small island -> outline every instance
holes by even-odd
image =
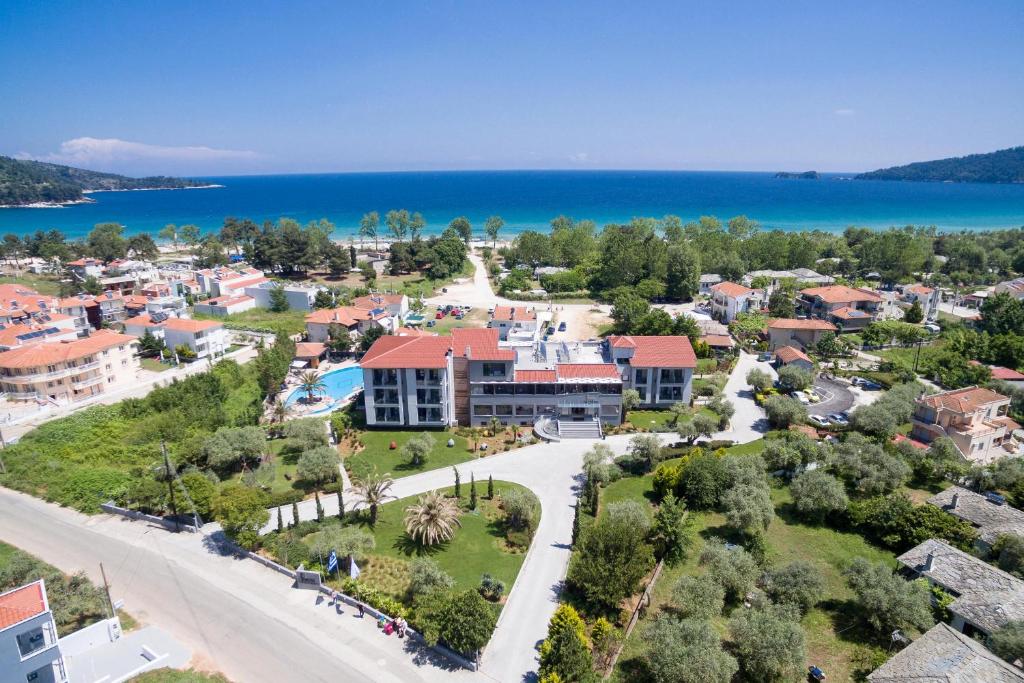
[[[807,171],[803,172],[777,172],[774,176],[775,178],[790,179],[811,179],[816,180],[820,178],[820,174],[816,171]]]
[[[111,191],[205,188],[218,186],[194,180],[162,176],[134,178],[116,174],[98,172],[61,165],[0,156],[0,208],[55,207],[95,201],[84,196],[90,192]]]

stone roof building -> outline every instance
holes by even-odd
[[[1024,513],[1004,502],[1000,503],[995,500],[961,487],[952,486],[932,497],[927,502],[973,525],[979,532],[979,545],[986,548],[991,546],[1001,534],[1014,534],[1024,537]]]
[[[1020,683],[1024,682],[1024,673],[1002,660],[974,639],[940,623],[890,659],[866,678],[873,683],[906,682],[911,681],[922,683]]]

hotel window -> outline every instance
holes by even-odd
[[[495,406],[495,415],[502,416],[511,416],[513,413],[512,405],[502,404]]]
[[[534,412],[533,406],[527,405],[517,405],[515,409],[515,414],[518,416],[532,416]]]
[[[399,421],[399,409],[396,407],[377,407],[375,410],[376,422],[395,422]]]
[[[485,362],[482,366],[482,374],[486,377],[504,377],[506,373],[505,364],[503,363],[489,363]]]
[[[647,400],[647,387],[638,387],[637,390],[639,397],[642,402]]]
[[[383,386],[396,385],[398,381],[397,371],[390,369],[375,369],[372,376],[374,384]]]
[[[440,403],[440,391],[436,389],[417,389],[417,403],[424,404],[436,404]]]
[[[646,384],[648,381],[648,369],[635,369],[635,383],[640,384]]]
[[[530,384],[516,384],[515,387],[515,395],[535,395],[535,389],[534,385]]]
[[[475,405],[473,410],[473,414],[479,416],[488,416],[493,414],[493,407],[490,405]]]
[[[417,417],[419,422],[437,422],[441,421],[441,412],[439,408],[424,408],[422,407],[417,409]]]
[[[499,384],[494,386],[496,395],[512,395],[514,390],[513,384]]]
[[[374,403],[387,404],[395,404],[399,403],[399,396],[397,391],[393,390],[375,389],[373,394],[374,398]]]
[[[666,400],[670,400],[677,401],[682,400],[682,388],[677,386],[671,386],[669,387],[661,387],[659,391],[659,400],[665,401]]]
[[[663,383],[684,383],[684,373],[682,369],[661,369],[660,374],[660,381]]]

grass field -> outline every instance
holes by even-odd
[[[246,311],[225,316],[214,316],[206,314],[193,314],[193,318],[200,319],[218,320],[224,322],[247,327],[273,329],[282,331],[290,335],[305,332],[305,317],[310,311],[290,310],[282,312],[275,312],[262,308],[254,308]]]
[[[196,671],[192,669],[183,671],[167,668],[163,668],[143,673],[130,679],[131,683],[229,683],[228,679],[219,674],[212,674]]]
[[[376,547],[361,574],[361,581],[399,598],[407,588],[407,563],[418,556],[430,557],[455,580],[457,590],[478,587],[482,574],[487,573],[500,580],[510,589],[525,559],[525,551],[510,551],[504,539],[499,502],[501,491],[523,488],[508,482],[495,482],[495,500],[486,499],[487,481],[479,481],[477,485],[478,503],[476,512],[468,509],[469,482],[462,482],[460,526],[450,542],[425,549],[409,539],[404,528],[405,508],[416,502],[419,496],[393,501],[381,506],[376,527],[370,527],[364,514],[357,518],[362,528],[373,533],[376,543]],[[447,495],[453,495],[453,488],[442,490]]]
[[[469,450],[469,445],[466,439],[449,432],[439,431],[427,431],[435,440],[434,446],[428,455],[426,462],[421,467],[414,467],[407,463],[402,453],[402,446],[420,431],[366,431],[360,435],[360,440],[364,446],[362,450],[345,458],[345,467],[353,477],[375,467],[380,472],[391,472],[395,477],[458,464],[474,458],[475,454]],[[449,438],[456,442],[451,448],[446,445]],[[392,440],[397,444],[395,449],[388,448]]]
[[[301,480],[297,472],[297,462],[302,450],[290,444],[288,439],[274,439],[267,442],[268,450],[273,457],[274,467],[274,478],[270,488],[270,493],[277,493],[290,490],[298,490],[311,494],[315,487],[312,482]],[[224,482],[233,481],[241,481],[243,473],[237,473]]]
[[[807,664],[822,667],[830,681],[853,681],[863,655],[872,648],[858,618],[851,610],[851,594],[840,572],[855,557],[864,557],[872,561],[883,561],[895,566],[894,553],[873,546],[859,535],[806,524],[794,516],[788,487],[774,486],[771,493],[777,514],[767,532],[768,564],[781,565],[800,559],[810,562],[820,570],[826,582],[825,598],[803,618],[802,624],[806,635]],[[686,560],[675,567],[666,567],[653,591],[651,605],[627,642],[613,676],[614,681],[629,682],[650,680],[644,663],[647,641],[644,637],[644,627],[661,611],[670,606],[672,587],[680,576],[700,574],[702,569],[697,562],[703,543],[711,536],[730,538],[733,531],[726,526],[724,515],[716,512],[692,512],[697,539]],[[651,476],[639,478],[625,478],[611,484],[602,492],[602,507],[611,502],[622,500],[652,501]],[[730,452],[753,452],[759,441],[730,449]],[[715,620],[715,625],[727,636],[727,616]]]
[[[868,352],[886,360],[894,361],[912,368],[918,353],[918,347],[914,346],[910,347],[896,347]],[[939,339],[931,344],[920,346],[920,352],[919,367],[924,364],[926,360],[934,356],[945,344],[945,340]]]
[[[0,284],[18,284],[34,290],[41,294],[51,296],[58,296],[60,289],[60,283],[57,277],[50,275],[41,275],[30,273],[25,273],[18,276],[6,276],[0,277]]]
[[[174,366],[160,362],[157,358],[140,358],[140,364],[141,368],[153,372],[162,372],[170,369]]]
[[[670,410],[634,410],[627,412],[626,421],[638,429],[657,431],[673,431],[674,427],[672,423],[675,416]],[[691,415],[701,414],[717,419],[717,414],[705,407],[700,407],[690,412]]]

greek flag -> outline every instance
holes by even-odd
[[[328,573],[332,573],[338,570],[338,559],[335,551],[331,550],[329,554],[328,559],[327,567]]]
[[[350,578],[357,579],[361,573],[354,559],[350,555]]]

